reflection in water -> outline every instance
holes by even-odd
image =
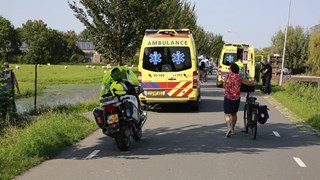
[[[101,84],[71,84],[69,85],[56,85],[47,87],[42,94],[37,96],[37,107],[39,107],[43,105],[48,106],[52,106],[64,104],[75,104],[79,102],[87,102],[98,101],[99,99],[99,95],[101,87]],[[25,98],[17,99],[16,102],[18,112],[21,113],[34,109],[34,97],[28,97],[30,98]]]

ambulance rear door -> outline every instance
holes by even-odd
[[[188,91],[192,91],[192,84],[193,76],[191,68],[192,66],[190,52],[190,47],[171,47],[161,46],[159,47],[146,47],[144,51],[142,69],[143,69],[142,76],[142,83],[143,87],[146,91],[145,95],[149,98],[176,98],[186,96],[188,96]]]

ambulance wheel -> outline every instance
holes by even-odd
[[[200,103],[200,99],[199,97],[197,101],[189,102],[190,106],[193,111],[198,111],[199,109]]]

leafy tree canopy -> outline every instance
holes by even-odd
[[[19,47],[21,46],[21,42],[19,38],[18,34],[13,26],[10,21],[1,16],[0,17],[0,60],[5,61],[11,62],[12,58],[12,56],[19,53],[20,52]]]
[[[320,76],[320,28],[317,30],[316,30],[311,34],[309,44],[309,57],[307,63],[311,68],[313,73],[316,75]]]
[[[287,34],[286,54],[285,57],[285,66],[292,70],[293,73],[298,73],[304,70],[305,65],[306,67],[306,62],[308,58],[308,48],[309,36],[308,32],[305,32],[301,26],[297,26],[295,27],[289,26]],[[284,36],[285,36],[284,32],[280,31],[278,31],[272,38],[272,48],[273,54],[282,54],[283,52]]]
[[[73,54],[80,51],[76,45],[76,40],[77,36],[74,31],[70,31],[65,33],[52,29],[47,28],[47,25],[41,20],[29,20],[24,24],[23,24],[22,28],[18,28],[22,41],[26,43],[28,47],[28,51],[26,53],[24,57],[24,63],[39,63],[43,64],[48,63],[53,63],[68,62]]]
[[[74,12],[76,17],[85,25],[86,29],[89,32],[86,36],[87,39],[92,39],[95,45],[96,50],[104,55],[108,59],[117,61],[121,66],[124,61],[134,56],[139,48],[144,34],[145,29],[176,28],[189,28],[191,31],[196,29],[196,19],[194,7],[189,2],[180,0],[160,0],[156,1],[150,0],[143,1],[135,0],[98,0],[94,1],[90,0],[80,0],[80,4],[74,1],[68,3],[70,7]],[[81,3],[83,7],[79,7]]]

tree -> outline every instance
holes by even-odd
[[[289,26],[288,30],[287,39],[286,51],[285,62],[285,66],[292,70],[293,73],[299,73],[303,72],[306,65],[306,63],[308,55],[308,50],[309,34],[306,32],[304,32],[303,28],[299,26],[294,27],[290,26]],[[282,31],[278,31],[272,38],[272,42],[273,52],[275,54],[283,54],[284,34]]]
[[[209,37],[209,56],[213,58],[214,60],[218,59],[220,53],[223,47],[223,46],[225,43],[223,40],[223,36],[221,35],[215,35],[212,33],[208,33]]]
[[[75,1],[69,2],[70,8],[74,11],[75,15],[85,26],[91,35],[97,51],[101,53],[106,57],[112,60],[116,60],[120,66],[124,61],[132,57],[136,53],[140,46],[145,29],[156,28],[196,28],[196,21],[194,7],[188,1],[174,0],[160,0],[156,1],[150,0],[143,1],[135,0],[98,0],[94,1],[90,0],[80,0],[80,2],[84,8],[80,8]]]
[[[16,30],[14,28],[10,21],[1,16],[0,17],[0,59],[10,62],[12,61],[12,57],[17,54],[20,53],[19,47],[21,46],[21,42],[18,36],[18,34]]]
[[[29,20],[21,26],[23,27],[17,29],[20,35],[22,41],[27,44],[28,48],[28,52],[27,50],[25,57],[24,55],[24,62],[27,63],[41,63],[41,62],[45,63],[46,53],[46,47],[45,45],[46,41],[47,25],[41,20],[37,20],[31,21],[33,20]]]
[[[79,48],[76,45],[76,40],[77,36],[75,32],[70,31],[66,33],[62,32],[52,29],[48,29],[46,24],[41,20],[33,20],[35,21],[28,20],[22,27],[18,29],[19,32],[22,39],[28,46],[28,50],[24,57],[24,63],[43,63],[41,64],[49,63],[54,63],[54,64],[62,62],[69,62],[72,55],[80,52]]]
[[[92,43],[93,39],[92,36],[88,30],[86,29],[85,29],[81,32],[80,33],[77,37],[77,40],[80,41],[86,41],[90,42],[91,41]]]
[[[194,32],[194,37],[197,50],[198,54],[206,55],[208,52],[207,53],[208,48],[207,47],[209,46],[207,46],[209,43],[209,39],[207,35],[206,37],[206,33],[203,27],[199,26],[198,26],[196,30]]]
[[[312,71],[314,74],[319,76],[320,74],[320,29],[313,32],[310,37],[309,46],[309,55],[307,63],[312,70]]]
[[[207,57],[211,57],[215,59],[218,58],[224,44],[223,37],[222,35],[215,35],[211,32],[209,32],[205,31],[203,27],[199,26],[198,26],[194,34],[195,34],[195,39],[197,51],[199,55],[206,55]]]

